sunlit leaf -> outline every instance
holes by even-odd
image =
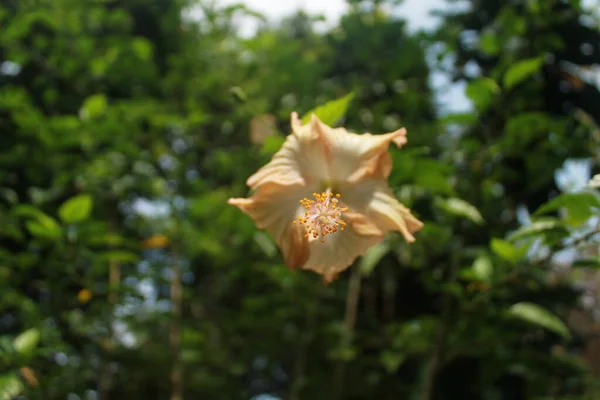
[[[89,97],[85,100],[80,110],[80,118],[84,120],[93,119],[102,116],[106,112],[107,106],[107,100],[105,94],[97,94]]]
[[[149,60],[152,55],[152,46],[150,42],[144,38],[135,38],[132,43],[133,51],[137,57],[144,61]]]
[[[595,210],[600,209],[600,199],[596,193],[590,192],[581,192],[577,193],[564,193],[556,197],[540,207],[533,215],[535,216],[559,210],[559,209],[563,208],[567,210],[567,223],[574,225],[578,225],[588,220],[593,215]]]
[[[40,333],[37,329],[33,328],[22,333],[16,337],[13,344],[16,351],[21,354],[28,356],[33,352],[37,346],[40,338]]]
[[[444,124],[452,124],[465,125],[474,123],[477,119],[477,114],[470,112],[466,112],[464,113],[453,113],[440,117],[440,122]]]
[[[493,273],[493,266],[491,261],[488,257],[482,256],[483,257],[478,257],[475,261],[473,265],[472,270],[476,278],[480,281],[488,284],[491,282],[491,278]]]
[[[0,375],[0,400],[11,400],[20,394],[21,394],[24,389],[23,383],[16,374],[7,374],[5,375]]]
[[[539,71],[544,63],[544,57],[536,57],[519,61],[511,65],[505,74],[503,84],[506,89],[510,89],[517,85]]]
[[[274,256],[277,252],[277,248],[273,240],[268,234],[263,231],[256,231],[254,234],[254,239],[266,256],[270,258]]]
[[[70,199],[63,203],[59,209],[59,216],[64,223],[75,223],[82,222],[89,218],[92,209],[93,203],[92,197],[88,194],[81,194]]]
[[[350,102],[354,96],[354,93],[350,93],[339,99],[328,102],[306,113],[301,121],[305,124],[309,122],[313,113],[325,124],[332,126],[345,115]]]
[[[521,302],[511,306],[508,311],[509,315],[518,318],[547,329],[564,337],[569,339],[570,335],[569,330],[562,320],[546,309],[536,304],[525,302]]]
[[[563,233],[566,235],[568,232],[565,228],[561,222],[553,218],[547,219],[541,219],[521,227],[515,231],[511,233],[508,237],[509,240],[516,240],[548,232],[549,231],[555,231]]]
[[[496,255],[513,264],[514,264],[523,256],[522,252],[511,243],[505,240],[494,238],[491,242],[490,246],[492,250]]]
[[[492,56],[498,54],[501,48],[497,33],[489,31],[491,32],[486,32],[481,35],[479,44],[482,51],[487,54]]]
[[[230,89],[230,93],[235,100],[241,103],[245,103],[248,99],[248,97],[246,93],[239,86],[235,86]]]
[[[380,359],[381,363],[388,373],[395,372],[404,362],[407,358],[408,355],[406,353],[398,351],[387,350],[382,352]]]
[[[591,207],[600,208],[600,200],[597,194],[590,192],[581,192],[579,193],[567,193],[561,194],[540,207],[534,214],[534,216],[557,210],[562,207],[583,207],[587,208]]]
[[[360,270],[363,275],[366,276],[370,275],[377,264],[385,255],[389,250],[389,245],[385,242],[371,247],[362,258],[360,261]]]
[[[437,202],[438,206],[440,207],[448,213],[455,216],[466,218],[479,225],[484,224],[484,220],[477,208],[465,201],[461,199],[457,198],[449,198],[444,200],[440,199]]]
[[[28,231],[33,235],[37,237],[47,239],[54,240],[60,238],[62,235],[62,230],[59,224],[52,218],[44,214],[39,214],[36,219],[33,219],[26,222],[25,225]]]
[[[261,148],[261,153],[264,155],[271,155],[277,152],[281,148],[285,141],[284,137],[278,135],[274,135],[266,138]]]
[[[486,109],[491,103],[495,94],[499,93],[499,87],[493,80],[483,77],[485,78],[479,78],[469,82],[466,88],[466,96],[473,101],[477,109],[481,111]]]

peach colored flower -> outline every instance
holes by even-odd
[[[259,229],[265,229],[272,235],[282,252],[286,265],[293,269],[309,269],[321,274],[325,282],[329,282],[372,246],[382,241],[385,233],[389,231],[399,231],[408,243],[416,239],[412,234],[422,228],[423,224],[411,214],[410,210],[397,201],[389,187],[387,181],[392,169],[392,160],[387,150],[391,141],[400,147],[407,142],[405,128],[384,135],[359,134],[348,133],[345,128],[332,128],[324,124],[314,114],[308,124],[302,125],[296,113],[291,114],[292,131],[281,148],[270,161],[247,180],[247,184],[255,193],[249,198],[231,198],[228,203],[236,206],[251,217]]]

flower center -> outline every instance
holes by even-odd
[[[331,192],[323,192],[321,193],[313,193],[314,200],[306,198],[299,201],[306,210],[304,215],[297,218],[299,222],[305,226],[306,232],[305,237],[311,236],[316,239],[321,235],[321,242],[325,242],[325,236],[337,232],[338,228],[343,231],[347,224],[341,219],[342,213],[348,211],[348,207],[339,207],[338,205],[340,194],[333,195]],[[293,221],[294,225],[297,222]]]

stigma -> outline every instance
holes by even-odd
[[[331,192],[324,192],[322,193],[313,193],[314,200],[306,198],[300,200],[300,203],[306,210],[303,216],[297,217],[298,222],[304,226],[306,230],[305,237],[311,236],[315,239],[320,238],[320,242],[325,242],[325,237],[338,231],[338,229],[343,231],[346,226],[346,222],[341,219],[342,213],[348,211],[348,207],[342,207],[338,206],[340,194],[333,195]],[[293,221],[294,225],[297,222]]]

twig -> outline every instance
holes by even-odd
[[[110,392],[113,385],[113,374],[111,370],[111,360],[115,347],[115,334],[113,324],[113,317],[114,311],[119,299],[119,289],[121,278],[121,268],[119,263],[112,261],[109,264],[108,289],[108,297],[109,307],[111,311],[111,316],[108,321],[108,335],[103,343],[105,354],[105,359],[101,363],[98,384],[98,391],[100,400],[108,400],[110,396]]]
[[[293,368],[292,382],[288,399],[292,400],[296,400],[300,399],[301,391],[305,384],[305,378],[304,378],[308,352],[307,351],[313,338],[317,319],[318,295],[315,295],[313,302],[306,314],[306,328],[301,337],[299,345],[298,345],[296,357]]]

